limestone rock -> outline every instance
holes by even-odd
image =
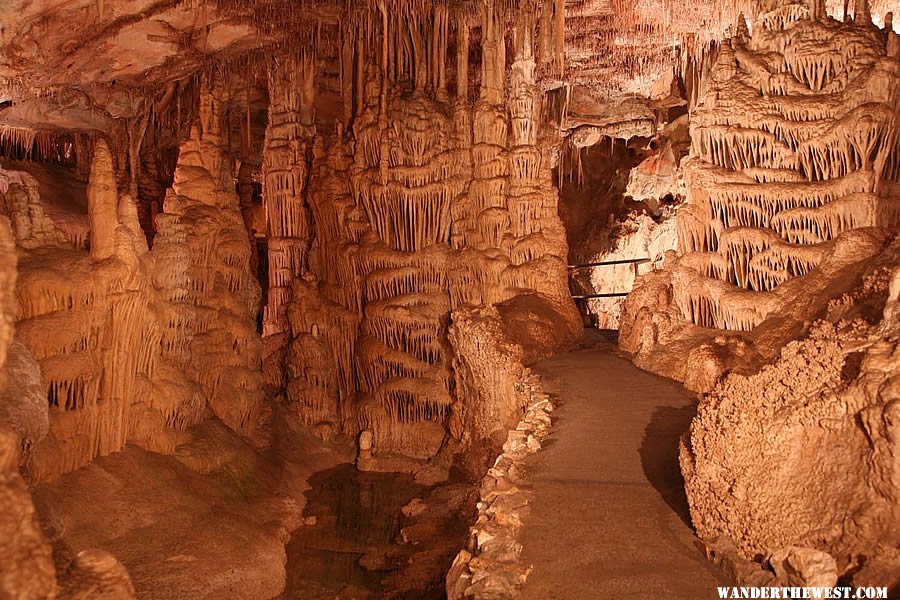
[[[55,571],[51,549],[39,525],[29,492],[18,471],[18,436],[10,430],[0,426],[0,500],[5,508],[0,519],[0,555],[3,559],[0,563],[0,595],[14,598],[35,599],[53,598],[57,590]]]
[[[807,587],[833,587],[837,584],[838,576],[837,565],[834,558],[824,552],[808,548],[791,547],[777,550],[767,560],[775,572],[780,584],[790,587],[796,586]]]
[[[115,254],[116,241],[116,229],[118,225],[118,212],[119,198],[117,190],[111,155],[107,144],[104,140],[100,140],[95,147],[88,191],[88,205],[90,221],[91,241],[90,239],[91,256],[96,259],[105,259]]]

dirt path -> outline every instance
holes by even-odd
[[[542,451],[529,459],[536,496],[524,529],[524,559],[534,567],[523,592],[526,599],[686,598],[691,600],[717,597],[716,586],[726,583],[696,548],[677,462],[677,444],[680,434],[686,430],[696,408],[693,399],[677,384],[644,372],[616,354],[613,343],[597,341],[594,347],[569,353],[542,363],[534,369],[542,375],[547,391],[559,397],[553,433]]]

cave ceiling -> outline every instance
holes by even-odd
[[[230,75],[244,78],[251,98],[255,79],[264,77],[254,65],[271,58],[277,46],[315,53],[317,60],[317,111],[319,120],[330,120],[340,113],[340,46],[345,36],[372,35],[364,24],[384,7],[385,11],[414,14],[424,5],[421,1],[387,0],[350,3],[333,0],[5,0],[0,7],[0,127],[8,138],[10,131],[111,131],[117,119],[128,120],[145,114],[149,101],[158,111],[175,96],[175,89],[204,69],[225,68]],[[617,120],[624,111],[626,118],[640,121],[647,107],[609,109],[622,98],[667,97],[673,65],[681,65],[727,33],[739,15],[751,12],[759,0],[727,0],[715,3],[693,0],[556,0],[565,4],[564,66],[547,69],[538,74],[545,89],[571,85],[577,126]],[[511,11],[534,10],[538,14],[554,0],[496,0]],[[447,1],[450,10],[470,13],[477,31],[475,0]],[[893,0],[873,1],[873,17],[881,20]],[[841,0],[829,0],[829,13],[838,14],[844,9]]]

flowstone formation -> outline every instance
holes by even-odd
[[[259,285],[250,269],[251,250],[234,183],[232,164],[224,150],[222,89],[205,89],[200,92],[200,120],[191,130],[190,138],[181,146],[173,186],[167,193],[162,213],[157,217],[159,238],[152,253],[156,260],[154,277],[161,297],[156,305],[161,327],[162,362],[174,376],[156,386],[154,397],[163,399],[169,406],[159,407],[166,426],[182,430],[202,420],[206,406],[233,431],[248,437],[254,437],[262,409],[261,341],[255,323],[260,297]]]
[[[101,141],[94,150],[87,193],[88,215],[91,227],[89,252],[73,246],[38,209],[36,196],[27,206],[10,205],[19,254],[19,277],[16,287],[18,306],[17,338],[34,359],[35,374],[40,378],[49,409],[49,435],[31,441],[25,458],[30,478],[40,480],[80,467],[96,457],[122,449],[131,429],[130,411],[140,375],[149,376],[152,365],[154,327],[148,320],[148,279],[138,253],[147,251],[145,242],[142,246],[131,197],[118,195],[109,148]],[[7,195],[20,193],[21,185],[14,183]]]
[[[67,568],[62,578],[58,582],[51,548],[42,529],[28,488],[19,471],[23,451],[27,451],[46,434],[47,424],[46,405],[27,406],[33,399],[28,380],[39,374],[35,362],[21,342],[14,342],[15,287],[17,267],[13,231],[7,217],[0,216],[0,327],[0,501],[4,507],[0,520],[0,596],[26,600],[56,598],[67,600],[98,598],[109,600],[130,600],[134,598],[134,590],[126,571],[114,557],[103,551],[87,550],[81,552]]]
[[[286,545],[316,519],[300,514],[311,474],[354,461],[359,477],[428,485],[432,506],[398,532],[407,547],[390,557],[379,547],[362,547],[364,580],[385,594],[434,590],[473,513],[475,480],[483,483],[478,521],[450,579],[452,596],[516,590],[526,573],[519,539],[529,496],[519,463],[549,431],[546,399],[527,367],[580,341],[583,323],[570,290],[570,264],[639,259],[585,276],[598,292],[633,292],[625,302],[591,303],[599,325],[621,328],[621,345],[640,365],[709,392],[681,452],[691,507],[702,540],[747,562],[764,555],[776,573],[809,558],[840,575],[873,582],[893,568],[897,544],[896,426],[897,229],[900,222],[900,45],[886,0],[725,0],[432,0],[164,0],[8,0],[0,6],[0,494],[11,508],[0,519],[1,596],[78,598],[181,597],[277,598],[291,579]],[[782,496],[749,493],[768,475],[796,488]],[[830,502],[816,514],[814,491],[826,477],[847,483],[820,494]],[[357,509],[379,503],[364,484]]]
[[[689,203],[678,213],[679,257],[668,269],[646,276],[625,304],[620,344],[641,366],[686,382],[693,389],[708,390],[725,371],[769,359],[830,299],[852,287],[864,261],[880,252],[895,234],[900,218],[898,207],[898,113],[900,73],[896,33],[879,30],[861,15],[853,24],[843,24],[826,17],[820,6],[788,3],[759,15],[751,37],[745,29],[721,48],[691,120],[692,151],[684,167]],[[868,14],[865,2],[859,2],[855,14]],[[701,368],[686,372],[686,364],[701,364]],[[696,360],[669,360],[676,356],[689,356]]]
[[[354,266],[359,236],[366,227],[363,211],[353,202],[347,183],[352,156],[350,146],[338,135],[333,145],[326,150],[319,144],[314,150],[314,167],[309,206],[317,227],[317,236],[311,249],[309,271],[292,283],[292,300],[288,310],[292,339],[284,364],[288,380],[286,391],[289,402],[307,424],[316,426],[321,436],[327,437],[347,426],[355,432],[356,416],[352,400],[357,388],[355,357],[362,305],[361,279]]]
[[[29,479],[39,482],[80,467],[94,459],[121,450],[128,441],[168,454],[175,450],[177,433],[207,418],[207,408],[241,435],[252,436],[261,410],[260,341],[253,321],[259,300],[258,286],[249,270],[249,244],[231,181],[230,165],[221,148],[218,101],[209,93],[202,94],[202,124],[182,147],[175,183],[158,218],[158,237],[150,254],[131,195],[119,194],[112,153],[105,141],[99,141],[92,152],[89,181],[85,192],[90,233],[87,247],[67,236],[44,211],[34,181],[25,172],[7,176],[4,210],[11,216],[19,257],[17,334],[11,364],[17,367],[19,391],[6,410],[16,414],[25,442],[23,460]],[[39,393],[44,402],[32,400]]]
[[[678,253],[662,269],[639,279],[623,310],[620,344],[640,366],[682,380],[689,388],[705,392],[690,430],[682,440],[681,463],[692,520],[711,557],[738,581],[755,585],[835,585],[839,578],[860,585],[896,585],[898,572],[895,426],[897,365],[897,233],[900,222],[900,133],[900,48],[889,18],[883,31],[872,24],[868,2],[855,2],[852,18],[843,23],[827,17],[824,3],[772,3],[754,20],[752,37],[743,26],[736,37],[721,45],[691,113],[691,153],[684,165],[688,201],[678,212]]]
[[[450,350],[446,332],[450,308],[449,279],[451,201],[463,191],[466,182],[460,171],[466,166],[457,150],[451,149],[448,134],[454,127],[439,105],[420,89],[413,90],[411,98],[403,98],[398,88],[389,98],[372,93],[365,104],[370,113],[357,120],[359,136],[350,186],[357,204],[363,209],[371,228],[361,242],[357,265],[364,282],[364,310],[356,352],[360,389],[360,422],[374,433],[376,447],[426,459],[434,455],[445,438],[444,426],[451,404]],[[377,111],[381,101],[389,113],[380,118]],[[391,128],[378,126],[384,118],[397,125]],[[378,85],[369,85],[368,90],[378,91]]]
[[[287,333],[289,329],[287,310],[291,297],[291,283],[306,271],[310,241],[312,236],[309,213],[306,200],[308,175],[308,157],[311,153],[311,140],[314,136],[314,67],[312,57],[286,56],[282,62],[274,63],[268,69],[269,104],[262,170],[266,217],[266,238],[268,254],[268,272],[267,305],[263,315],[264,335],[269,336]]]

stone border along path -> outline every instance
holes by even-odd
[[[530,509],[533,493],[525,488],[528,484],[524,462],[527,457],[541,449],[541,442],[550,432],[551,420],[549,415],[554,409],[549,397],[542,389],[539,376],[531,374],[520,385],[529,398],[524,417],[514,430],[509,431],[503,450],[482,481],[476,523],[471,527],[468,549],[460,550],[447,574],[446,585],[448,600],[467,598],[509,598],[517,596],[532,568],[522,563],[522,519]]]

